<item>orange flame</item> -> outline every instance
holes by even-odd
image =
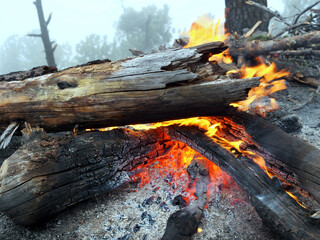
[[[189,37],[189,43],[183,48],[187,48],[207,43],[217,41],[223,41],[227,40],[230,34],[225,34],[223,26],[220,24],[221,20],[220,19],[215,23],[214,19],[209,17],[208,14],[200,17],[197,21],[193,23],[188,33],[182,33]],[[227,50],[219,54],[212,55],[209,59],[209,61],[214,61],[227,63],[229,64],[233,62],[233,61]]]
[[[220,19],[215,23],[213,18],[209,17],[208,15],[204,15],[204,16],[199,17],[197,21],[193,23],[189,31],[181,34],[186,35],[189,37],[189,41],[185,48],[191,47],[211,42],[218,41],[224,41],[228,39],[229,34],[224,34],[224,28],[220,24],[221,20]]]
[[[290,73],[284,70],[278,71],[274,63],[268,66],[262,62],[258,66],[253,67],[249,67],[243,66],[240,71],[241,78],[261,77],[260,83],[258,87],[254,87],[249,91],[248,96],[246,100],[230,104],[231,106],[236,107],[241,111],[253,110],[260,115],[265,116],[267,111],[268,112],[276,110],[280,108],[275,99],[272,97],[268,103],[261,101],[273,93],[286,89],[285,79],[281,79]]]
[[[267,175],[271,178],[274,176],[267,168],[265,161],[262,157],[251,151],[245,149],[245,144],[244,140],[238,140],[236,141],[228,140],[225,136],[226,129],[230,128],[230,126],[245,132],[243,126],[238,125],[227,118],[205,117],[195,117],[193,118],[182,119],[148,124],[140,124],[125,126],[125,128],[130,128],[138,131],[143,130],[155,129],[161,127],[167,127],[172,125],[187,126],[196,126],[205,131],[205,134],[222,147],[232,153],[236,157],[240,154],[251,159],[265,171]],[[184,174],[187,167],[195,156],[200,156],[194,150],[185,145],[183,148],[179,146],[172,150],[169,157],[163,160],[163,159],[156,165],[153,163],[147,163],[153,166],[151,169],[159,169],[161,177],[162,176],[168,175],[168,170],[172,174],[174,179],[178,179]],[[208,160],[201,156],[199,157],[205,159],[207,165],[210,170],[210,177],[212,182],[218,177],[223,178],[223,183],[227,185],[227,179],[231,178],[217,166]],[[140,187],[151,181],[154,174],[147,171],[143,171],[133,177],[133,179],[141,179]],[[196,198],[193,194],[195,190],[194,188],[185,188],[184,190],[186,194],[183,198],[188,201]],[[112,127],[110,128],[100,129],[100,131],[104,131],[121,127]],[[250,142],[250,138],[249,134],[246,138]],[[86,131],[91,131],[94,129],[89,129]]]
[[[229,104],[232,106],[237,108],[241,111],[246,111],[250,110],[262,116],[265,116],[267,112],[278,110],[279,106],[274,98],[266,101],[265,98],[275,92],[286,89],[285,80],[280,79],[289,74],[287,71],[277,71],[275,64],[273,63],[269,66],[258,59],[257,60],[258,65],[254,67],[242,66],[240,70],[233,70],[228,72],[227,75],[231,73],[238,72],[241,78],[261,77],[260,85],[250,90],[248,98],[246,100]],[[190,30],[187,34],[189,37],[189,43],[184,47],[191,47],[215,41],[223,41],[227,40],[230,34],[224,34],[224,29],[219,20],[215,24],[213,19],[206,15],[201,17],[194,23],[192,25]],[[229,64],[233,62],[232,58],[227,50],[219,54],[215,54],[210,57],[209,61],[214,61],[227,63]]]
[[[216,183],[218,178],[225,184],[229,181],[226,179],[232,179],[216,165],[186,145],[182,143],[177,143],[176,146],[165,159],[161,159],[154,163],[147,163],[153,167],[151,168],[145,166],[139,167],[143,169],[142,171],[135,175],[130,178],[133,180],[140,180],[139,188],[140,188],[147,184],[152,182],[159,177],[163,178],[168,185],[171,186],[176,183],[178,183],[177,179],[185,179],[188,175],[186,170],[189,165],[193,159],[197,159],[201,161],[206,166],[209,171],[209,175],[212,183]],[[195,180],[192,185],[187,184],[183,181],[181,186],[174,186],[171,191],[175,191],[176,188],[181,188],[183,198],[187,203],[198,198],[194,194],[196,189],[195,188]]]

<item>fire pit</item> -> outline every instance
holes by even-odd
[[[277,71],[274,64],[267,65],[260,59],[254,59],[255,67],[244,66],[238,71],[225,65],[230,58],[223,42],[213,42],[188,49],[168,50],[113,63],[106,61],[94,63],[18,82],[4,82],[0,92],[4,96],[0,110],[3,116],[0,121],[0,127],[12,122],[2,136],[2,146],[6,145],[22,120],[27,121],[23,130],[24,145],[4,161],[0,169],[0,209],[19,224],[26,225],[36,224],[73,205],[101,194],[111,192],[129,182],[138,185],[133,188],[148,186],[151,191],[142,201],[122,200],[129,204],[136,205],[143,213],[121,214],[119,208],[114,210],[113,217],[104,222],[104,237],[129,239],[133,233],[138,238],[146,239],[144,225],[151,226],[158,220],[146,210],[152,205],[158,205],[159,213],[171,212],[161,239],[189,239],[193,235],[211,237],[212,231],[204,230],[201,221],[203,215],[209,214],[212,206],[219,206],[219,193],[228,187],[241,188],[247,195],[263,222],[283,238],[305,239],[317,239],[320,235],[318,226],[320,193],[319,165],[320,151],[315,147],[287,134],[262,118],[232,109],[229,105],[241,110],[265,116],[269,112],[279,108],[274,98],[266,97],[286,88],[283,78],[289,74],[285,71]],[[241,198],[231,196],[221,198],[230,202],[223,215],[227,217],[235,205],[247,205],[247,199],[240,194]],[[160,174],[166,187],[154,183]],[[60,132],[71,127],[74,132]],[[110,224],[118,218],[122,223]],[[134,124],[155,121],[159,122],[148,124]],[[219,94],[210,98],[213,91]],[[124,231],[118,234],[115,227]],[[113,127],[100,128],[104,125]],[[244,99],[248,90],[248,98]]]

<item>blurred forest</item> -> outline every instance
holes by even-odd
[[[144,51],[149,51],[153,49],[157,49],[161,46],[168,46],[172,45],[174,32],[169,14],[169,8],[166,4],[162,8],[158,8],[154,5],[144,7],[139,12],[133,8],[124,8],[124,11],[117,21],[115,26],[116,30],[115,39],[109,39],[106,34],[102,36],[93,33],[81,40],[73,47],[67,42],[68,38],[65,43],[57,42],[58,46],[54,54],[58,69],[61,69],[94,60],[108,58],[112,60],[121,59],[131,55],[128,49],[134,49]],[[33,67],[43,65],[47,65],[41,38],[35,38],[27,36],[11,35],[0,48],[0,74],[16,71],[31,69]],[[286,5],[284,12],[279,14],[289,18],[309,5],[316,2],[316,0],[282,0]],[[29,33],[38,33],[36,29]],[[55,36],[50,36],[53,40]]]
[[[61,69],[76,65],[85,63],[92,60],[110,58],[108,59],[115,60],[131,56],[129,49],[135,49],[143,51],[148,51],[167,45],[172,39],[173,30],[171,27],[171,19],[169,15],[169,8],[165,5],[161,8],[157,8],[154,4],[143,8],[139,11],[132,8],[126,8],[123,14],[121,15],[116,24],[116,38],[110,41],[107,37],[107,35],[101,36],[93,33],[77,43],[74,48],[67,41],[64,43],[59,43],[54,55],[58,69]],[[31,69],[33,67],[47,64],[41,38],[36,38],[27,36],[11,35],[0,48],[0,73],[2,74],[11,72]],[[30,32],[35,34],[39,31],[35,30]],[[49,37],[54,39],[54,35]]]

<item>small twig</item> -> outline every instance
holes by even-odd
[[[277,55],[294,56],[309,55],[313,55],[320,56],[320,50],[314,50],[310,48],[306,49],[300,50],[285,50],[287,51],[282,50],[269,52],[269,54],[273,55]]]
[[[271,10],[271,9],[263,5],[253,1],[249,0],[245,2],[247,3],[245,4],[248,4],[259,8],[267,12],[273,16],[276,17],[284,23],[289,26],[289,25],[284,18],[280,15],[278,11]]]
[[[282,31],[274,36],[274,40],[275,39],[279,37],[283,34],[287,32],[292,30],[296,30],[300,28],[304,27],[308,25],[310,25],[310,23],[308,22],[302,22],[304,23],[295,24],[297,25],[292,25],[286,28]]]
[[[297,23],[300,17],[305,13],[315,6],[320,3],[320,1],[317,1],[317,2],[308,7],[304,10],[298,14],[298,16],[294,19],[293,24],[293,25]]]
[[[316,91],[314,92],[312,92],[309,96],[307,100],[299,105],[291,109],[294,111],[299,110],[312,101],[315,95],[316,95]]]
[[[249,38],[256,30],[260,25],[261,25],[262,21],[257,21],[257,22],[244,36],[245,38]]]

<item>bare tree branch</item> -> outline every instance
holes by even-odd
[[[27,36],[32,37],[42,37],[42,35],[40,34],[27,34]]]
[[[296,24],[301,16],[315,6],[320,3],[320,1],[317,1],[317,2],[308,7],[297,15],[298,16],[294,19],[293,24]]]
[[[280,15],[278,11],[274,11],[267,7],[263,5],[253,1],[249,0],[246,3],[250,5],[254,6],[263,10],[267,12],[273,16],[276,17],[284,23],[289,26],[289,25],[284,18]]]

